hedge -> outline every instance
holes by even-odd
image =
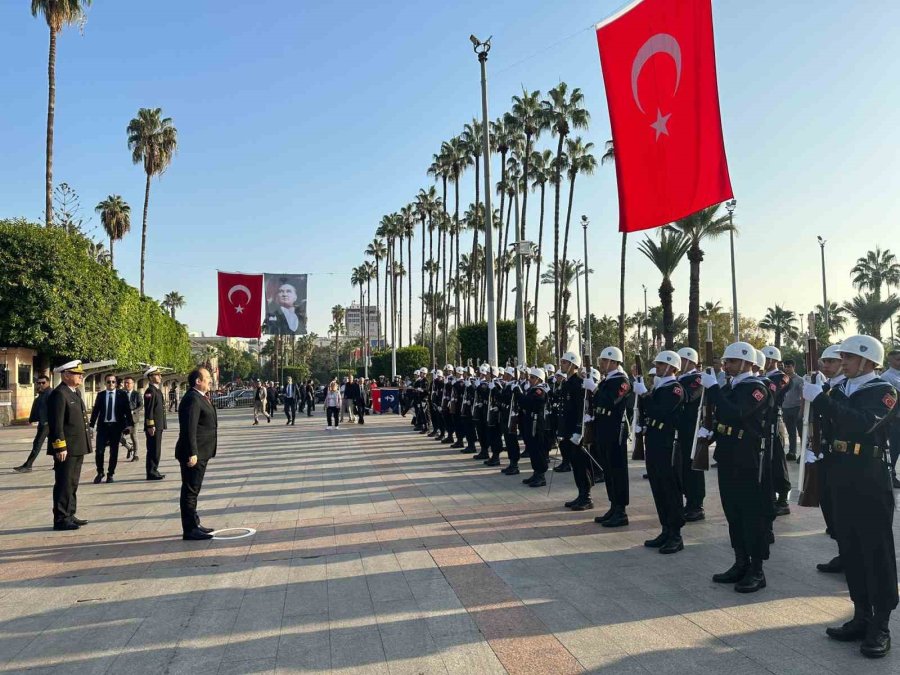
[[[487,361],[488,350],[487,343],[487,322],[459,326],[458,337],[464,366],[471,359],[474,366]],[[516,325],[515,321],[506,320],[497,322],[497,332],[498,364],[491,365],[504,365],[514,363],[517,357],[517,344]],[[531,361],[535,358],[537,341],[537,330],[534,324],[526,321],[526,361]]]
[[[396,356],[397,374],[405,377],[411,375],[412,371],[418,368],[430,366],[430,353],[426,347],[419,345],[412,345],[396,349]],[[390,349],[375,353],[371,358],[372,364],[369,370],[369,377],[377,379],[380,375],[389,378],[391,374],[392,355]]]

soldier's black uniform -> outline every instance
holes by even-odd
[[[681,470],[682,466],[681,451],[678,435],[678,426],[686,392],[674,377],[666,381],[658,380],[654,388],[639,399],[645,431],[645,455],[648,476],[662,532],[657,538],[645,542],[646,546],[660,548],[661,553],[673,553],[683,548],[680,531],[685,522],[682,506]]]
[[[453,383],[450,405],[453,421],[453,425],[456,435],[456,442],[450,447],[463,449],[466,444],[466,438],[462,415],[462,410],[464,403],[466,384],[464,377],[457,377]],[[467,450],[462,451],[467,453]]]
[[[474,459],[489,460],[490,442],[487,429],[488,399],[490,392],[487,380],[481,380],[474,388],[472,412],[472,425],[475,427],[476,437],[480,447],[480,451]]]
[[[442,376],[435,376],[432,381],[429,388],[428,399],[433,429],[428,435],[434,437],[438,440],[442,440],[445,432],[444,420],[441,407],[443,395],[444,383]]]
[[[428,419],[426,411],[426,407],[428,399],[428,383],[426,378],[420,376],[413,385],[413,389],[415,418],[415,427],[423,434],[428,433]]]
[[[487,416],[486,428],[491,457],[484,463],[489,466],[500,466],[500,458],[503,448],[503,441],[502,430],[500,424],[500,398],[503,386],[502,380],[494,380],[488,383]]]
[[[703,389],[700,383],[701,375],[697,370],[679,376],[678,381],[684,392],[684,403],[677,424],[682,463],[681,468],[681,478],[683,490],[685,519],[690,522],[704,518],[703,507],[705,496],[705,472],[692,470],[691,454],[700,407],[700,401]]]
[[[772,496],[776,504],[776,508],[785,513],[788,497],[791,487],[784,447],[780,434],[778,433],[779,423],[782,418],[782,405],[790,384],[790,376],[777,369],[766,374],[764,378],[774,385],[774,406],[770,433],[772,476]]]
[[[769,557],[769,535],[774,514],[771,492],[771,466],[766,457],[765,442],[771,397],[769,387],[760,379],[748,374],[742,374],[732,379],[731,383],[723,388],[716,385],[708,389],[707,393],[715,407],[714,439],[716,444],[714,459],[718,463],[717,471],[720,495],[725,515],[728,522],[731,545],[735,552],[735,563],[726,573],[714,575],[713,580],[720,583],[736,583],[735,589],[742,592],[752,592],[766,586],[761,564]]]
[[[546,485],[545,474],[549,465],[549,446],[547,442],[548,435],[545,427],[547,419],[546,410],[549,389],[546,384],[542,383],[535,386],[530,386],[521,399],[520,427],[529,429],[525,440],[529,445],[529,457],[533,471],[533,476],[522,481],[532,487],[541,487]]]
[[[50,394],[47,402],[50,445],[46,453],[54,457],[53,517],[55,529],[76,529],[77,525],[86,522],[76,518],[77,492],[84,456],[92,452],[90,439],[87,431],[86,410],[81,396],[62,382]],[[64,450],[68,454],[63,462],[56,459],[55,454]]]
[[[582,379],[576,372],[572,372],[560,386],[559,441],[564,460],[567,456],[572,466],[573,475],[578,491],[578,496],[568,506],[574,510],[584,510],[593,508],[591,497],[592,475],[590,460],[578,441],[582,435],[585,412],[585,391],[582,385]]]
[[[166,408],[163,395],[158,386],[150,383],[144,393],[144,426],[146,441],[146,455],[145,460],[146,476],[148,480],[156,480],[162,477],[158,470],[161,454],[163,432],[167,427]],[[155,429],[154,434],[150,435],[150,429]]]
[[[855,620],[841,629],[831,629],[830,635],[839,639],[857,639],[865,634],[862,652],[868,656],[882,656],[889,647],[888,624],[890,613],[898,604],[896,557],[892,528],[894,502],[887,448],[889,421],[883,421],[896,407],[898,394],[893,386],[878,377],[864,381],[864,377],[848,380],[820,395],[813,402],[813,409],[828,421],[834,437],[828,478],[837,540],[851,598],[855,607]]]
[[[814,423],[819,425],[821,445],[818,451],[822,457],[817,463],[817,473],[819,486],[820,506],[826,526],[826,534],[836,541],[833,507],[828,476],[830,470],[834,463],[836,454],[832,454],[832,447],[835,439],[834,426],[828,418],[813,409]],[[840,573],[844,571],[839,555],[833,558],[828,563],[818,564],[816,569],[829,573]],[[832,388],[838,385],[846,379],[843,375],[839,375],[826,382],[823,386],[823,391],[827,393]],[[802,453],[806,449],[801,449]]]
[[[454,393],[454,388],[455,378],[451,374],[444,381],[441,399],[441,412],[444,423],[444,431],[447,436],[439,441],[444,444],[450,444],[454,443],[455,429],[456,431],[454,416],[452,412],[451,403]]]
[[[515,475],[519,473],[518,466],[520,455],[520,451],[517,432],[521,407],[521,390],[514,379],[503,384],[499,392],[494,394],[498,397],[499,411],[498,426],[503,438],[509,458],[509,466],[503,471],[509,475]]]
[[[628,444],[627,422],[625,417],[630,393],[632,389],[628,378],[619,371],[613,371],[598,385],[592,396],[592,411],[594,430],[594,443],[599,452],[600,462],[603,468],[605,484],[610,506],[610,511],[594,520],[611,527],[627,524],[626,508],[629,503],[628,458],[627,448]]]
[[[572,470],[571,465],[571,459],[569,455],[569,446],[561,444],[559,440],[562,436],[561,423],[563,398],[563,388],[565,381],[553,377],[549,383],[550,393],[550,402],[548,406],[548,415],[552,422],[553,433],[550,443],[551,450],[555,447],[559,447],[561,460],[560,464],[553,468],[554,472],[569,472]]]

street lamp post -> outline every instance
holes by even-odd
[[[648,327],[648,321],[647,290],[646,285],[642,284],[644,299],[644,341],[646,352],[646,357],[649,361],[650,355],[649,350]]]
[[[823,318],[826,329],[830,335],[830,325],[829,308],[827,296],[825,265],[825,257],[824,253],[826,241],[821,236],[817,236],[821,251],[822,288],[823,294]]]
[[[582,322],[580,296],[580,283],[579,278],[583,272],[583,271],[576,269],[575,273],[576,295],[578,318],[576,323],[576,327],[578,335],[579,354],[584,354],[584,344],[582,332]]]
[[[528,241],[518,241],[511,245],[516,258],[516,318],[517,340],[517,365],[523,365],[527,363],[526,346],[526,337],[524,309],[523,269],[522,260],[523,255],[530,253],[532,246],[532,242]],[[518,218],[518,207],[517,210],[517,220]],[[495,365],[493,361],[490,364]]]
[[[589,221],[586,215],[582,215],[581,220],[584,238],[584,245],[585,305],[586,322],[585,331],[587,346],[587,354],[589,362],[593,364],[592,351],[591,316],[589,298],[589,277],[590,271],[588,263],[587,229],[588,229]]]
[[[731,262],[732,285],[733,305],[733,324],[734,342],[739,341],[739,319],[736,284],[736,273],[734,243],[733,218],[733,214],[736,207],[736,199],[732,199],[725,204],[729,217],[730,254]]]
[[[491,194],[492,186],[490,174],[490,133],[487,96],[486,63],[491,46],[489,37],[484,43],[471,34],[470,39],[480,64],[483,125],[483,166],[485,221],[485,235],[484,239],[486,296],[488,361],[492,365],[498,365],[495,295],[494,263],[493,252],[493,215],[491,203]]]

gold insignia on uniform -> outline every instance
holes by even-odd
[[[63,438],[58,440],[54,440],[52,444],[53,449],[58,450],[64,449],[67,447],[66,442]]]

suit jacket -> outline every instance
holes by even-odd
[[[129,405],[132,411],[138,410],[141,406],[141,399],[140,395],[135,389],[130,392],[126,392],[129,401]]]
[[[145,431],[155,427],[160,430],[164,430],[167,428],[166,407],[165,401],[162,392],[157,386],[150,384],[145,391],[144,396],[144,411],[145,415],[144,426]]]
[[[29,422],[37,422],[41,424],[48,424],[48,408],[47,408],[50,391],[46,390],[36,397],[33,403],[30,413]]]
[[[217,443],[217,411],[208,398],[195,389],[191,389],[182,399],[178,409],[179,427],[179,434],[175,448],[175,457],[180,460],[186,460],[195,455],[201,460],[208,460],[216,455]]]
[[[297,331],[292,331],[280,307],[276,305],[274,309],[269,311],[266,316],[267,334],[274,335],[301,335],[306,333],[306,322],[304,316],[294,308],[294,312],[298,318]]]
[[[267,400],[267,391],[266,387],[258,387],[254,393],[254,400],[257,400],[263,403]]]
[[[113,391],[114,399],[114,414],[117,423],[124,427],[133,427],[134,421],[128,395],[125,391],[118,390]],[[95,400],[90,419],[90,426],[95,427],[98,420],[104,422],[106,418],[108,390],[104,390],[98,394]]]
[[[65,449],[71,456],[81,456],[90,454],[92,450],[87,431],[85,406],[81,397],[70,389],[65,383],[61,383],[50,394],[48,400],[48,419],[50,439],[51,443],[46,453],[52,455]]]
[[[345,385],[344,394],[344,398],[357,403],[362,402],[362,393],[360,385],[354,382],[355,383],[349,383]]]

